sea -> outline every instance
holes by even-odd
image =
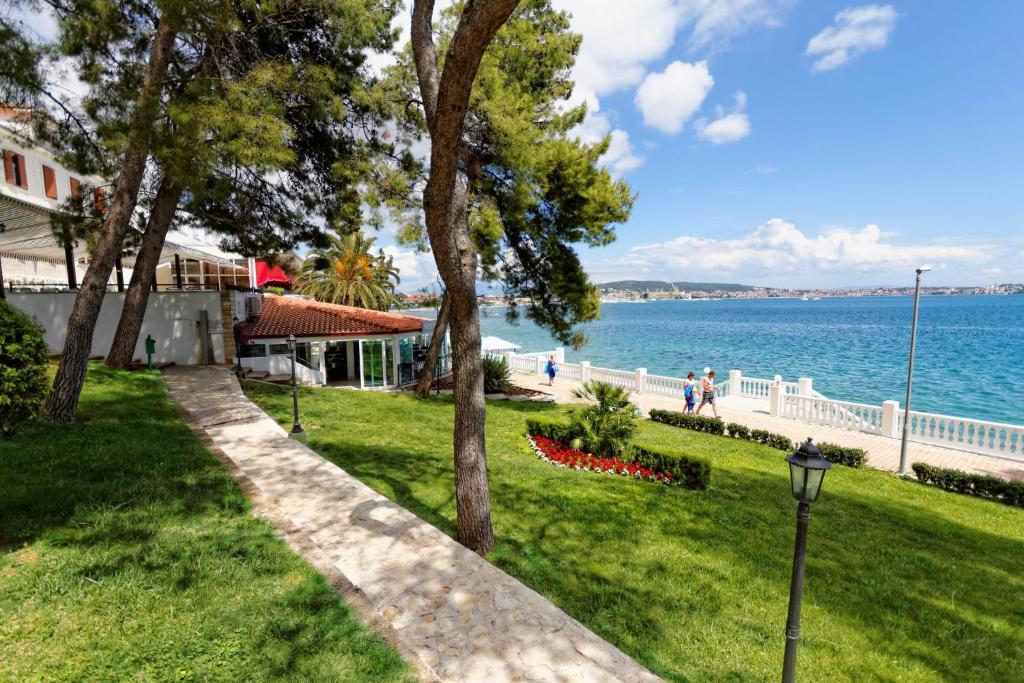
[[[680,300],[602,303],[600,319],[581,326],[590,341],[578,350],[566,349],[566,362],[590,361],[593,366],[630,370],[644,366],[649,373],[681,377],[691,370],[700,375],[704,367],[714,368],[722,381],[733,368],[753,377],[770,378],[779,373],[786,381],[811,376],[814,388],[829,398],[875,404],[892,398],[904,405],[913,303],[913,297],[836,297],[817,300],[777,299]],[[1024,296],[930,296],[921,297],[912,400],[914,410],[1014,424],[1024,424]],[[505,308],[482,308],[481,332],[519,344],[524,352],[547,351],[559,345],[546,331],[522,316],[518,324],[508,323]]]

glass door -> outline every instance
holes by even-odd
[[[384,362],[384,349],[382,340],[362,340],[361,345],[361,351],[363,379],[363,387],[381,387],[385,385]]]

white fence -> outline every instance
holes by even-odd
[[[982,421],[971,419],[911,411],[909,439],[916,442],[933,444],[946,447],[977,452],[1024,461],[1024,426]],[[902,431],[906,412],[900,410],[898,430]]]
[[[717,396],[754,399],[767,402],[770,415],[893,438],[901,438],[904,417],[897,401],[886,401],[881,406],[829,399],[814,389],[811,378],[800,378],[798,382],[784,381],[777,375],[771,379],[744,376],[740,370],[730,370],[727,378],[716,385]],[[1024,461],[1024,425],[1012,425],[912,411],[909,440],[1017,460]],[[638,393],[679,398],[683,396],[685,379],[650,374],[643,368],[630,371],[593,367],[586,361],[576,364],[559,362],[557,367],[560,378],[583,382],[597,380]],[[564,358],[562,349],[551,352],[528,354],[503,353],[513,370],[530,374],[543,374],[548,357]]]

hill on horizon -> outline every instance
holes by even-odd
[[[622,280],[598,284],[597,286],[602,289],[610,289],[658,292],[673,291],[669,281],[639,280]],[[758,288],[753,286],[734,283],[708,283],[676,281],[672,283],[678,290],[688,292],[700,291],[704,292],[713,291],[750,291]]]

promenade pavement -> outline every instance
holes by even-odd
[[[655,681],[659,679],[538,594],[416,516],[376,492],[288,435],[280,426],[244,396],[235,378],[226,368],[179,366],[165,370],[166,382],[175,401],[237,477],[257,513],[275,523],[286,541],[316,567],[369,624],[393,644],[424,680],[465,681]]]
[[[725,397],[717,400],[719,416],[725,420],[737,422],[752,428],[763,429],[783,434],[796,441],[802,441],[811,436],[815,442],[831,442],[846,446],[862,448],[866,451],[868,464],[873,468],[895,472],[899,469],[900,440],[874,434],[815,424],[769,414],[767,401],[741,397]],[[932,465],[1016,479],[1024,479],[1024,463],[935,445],[908,442],[908,463],[925,462]],[[553,388],[548,386],[546,376],[516,372],[514,376],[515,383],[521,386],[553,394],[557,403],[577,402],[570,392],[581,385],[578,381],[556,378]],[[632,399],[646,416],[651,409],[660,409],[682,411],[685,407],[682,399],[634,393]],[[701,414],[714,415],[706,405]]]

